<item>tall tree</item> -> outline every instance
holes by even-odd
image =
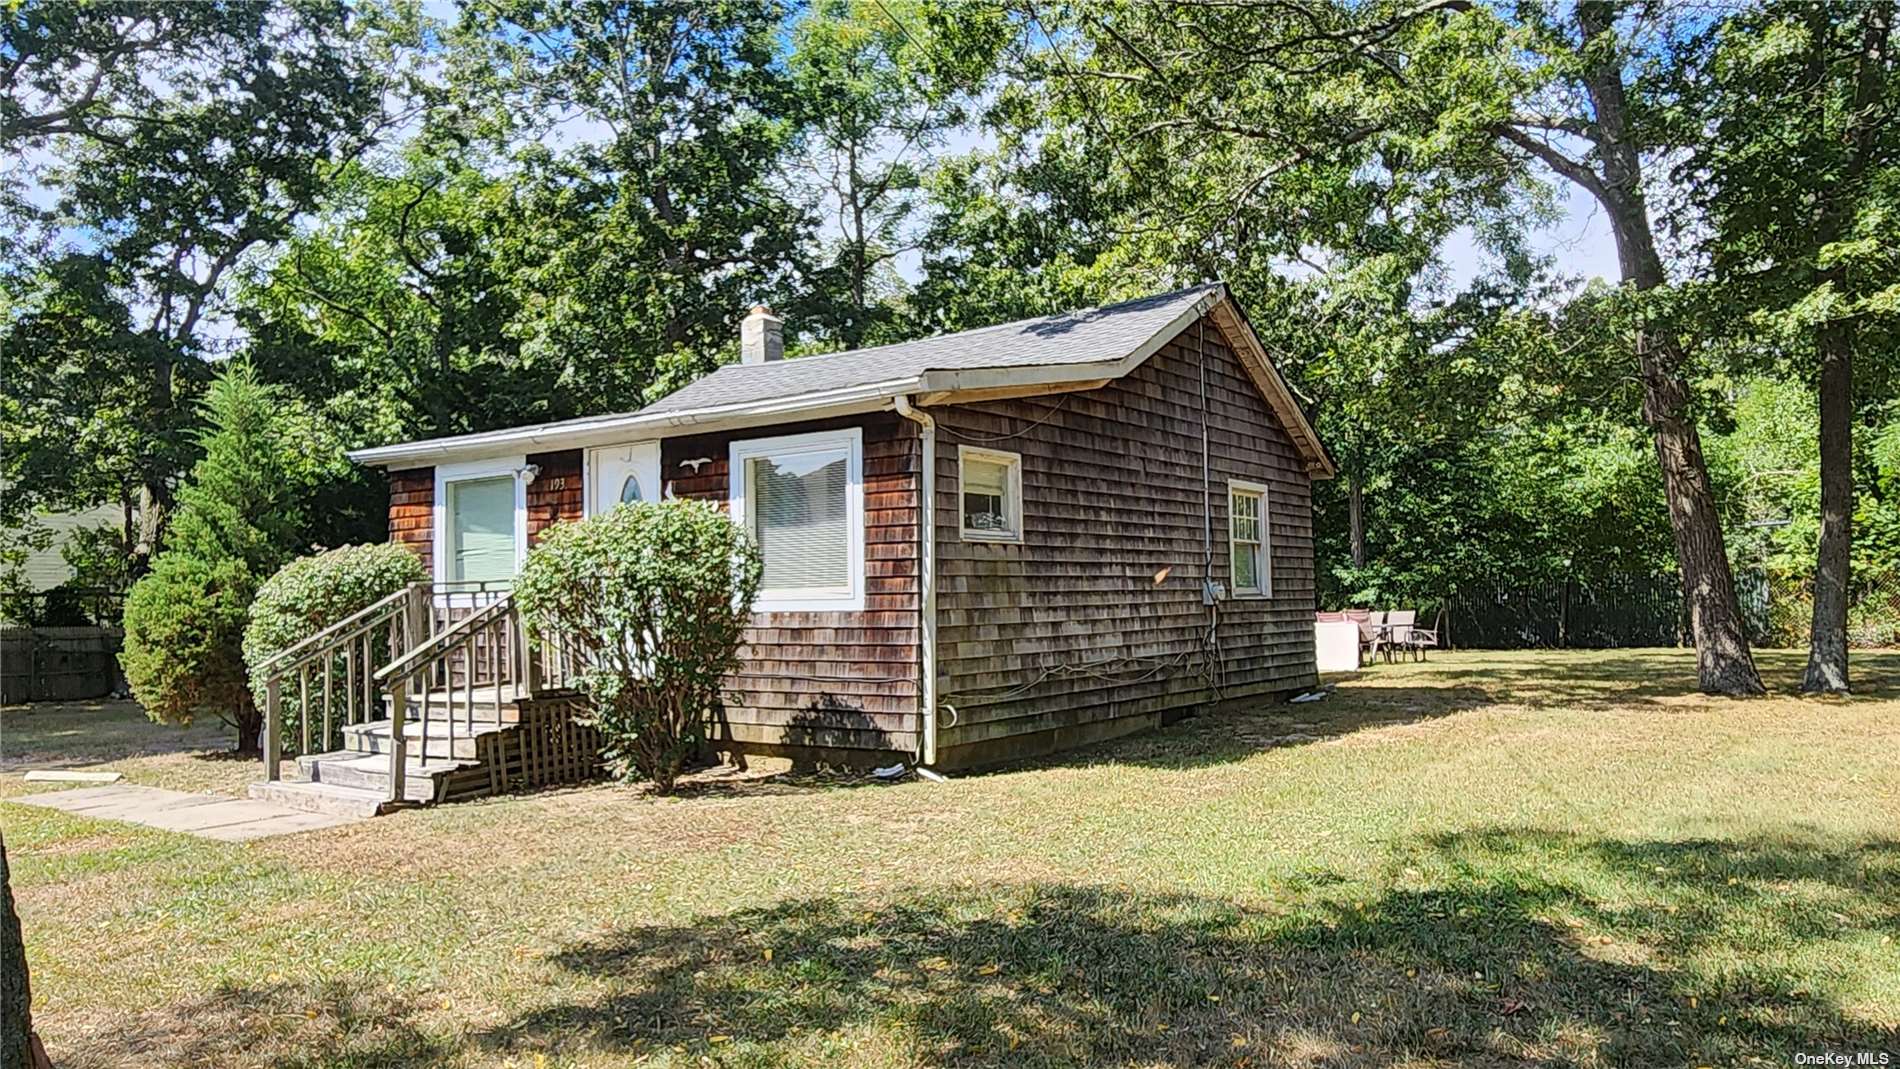
[[[209,428],[202,440],[204,455],[179,493],[180,505],[172,536],[148,573],[131,588],[124,612],[125,641],[121,659],[127,681],[149,717],[162,722],[188,723],[198,716],[217,716],[235,727],[239,752],[256,752],[262,719],[247,681],[241,641],[256,588],[294,554],[299,496],[293,448],[286,428],[284,396],[260,382],[248,364],[229,364],[208,389],[204,404]]]
[[[562,364],[562,387],[625,409],[709,370],[736,341],[736,323],[748,304],[784,289],[794,249],[805,239],[806,216],[786,195],[776,176],[794,131],[792,88],[781,58],[786,10],[771,0],[726,0],[705,4],[630,4],[607,0],[505,0],[465,8],[448,67],[469,109],[487,120],[486,131],[512,156],[519,209],[537,228],[510,254],[517,287],[531,296],[513,325],[526,359]]]
[[[1894,15],[1890,4],[1848,5],[1786,2],[1750,7],[1718,22],[1696,44],[1705,61],[1681,73],[1682,118],[1691,150],[1674,174],[1712,233],[1707,243],[1713,283],[1736,330],[1766,330],[1770,347],[1810,358],[1819,415],[1821,521],[1815,551],[1809,656],[1802,689],[1812,692],[1845,692],[1849,687],[1847,630],[1853,553],[1855,364],[1892,344],[1893,286],[1900,280],[1894,183],[1900,179],[1900,129],[1893,125]]]
[[[952,40],[941,40],[937,28],[950,19],[936,5],[915,0],[822,0],[796,21],[789,61],[801,115],[801,186],[827,232],[807,285],[811,292],[794,309],[849,349],[899,333],[897,300],[905,288],[897,270],[899,258],[921,249],[921,211],[927,166],[949,136],[967,121],[970,91],[992,67],[971,43],[986,39],[966,25]],[[961,49],[954,60],[941,57],[952,48]]]
[[[10,869],[6,854],[4,834],[0,832],[0,1069],[37,1069],[47,1063],[31,1024],[31,988],[21,922],[13,900]]]
[[[1450,211],[1477,220],[1510,207],[1512,191],[1537,167],[1592,196],[1609,219],[1633,316],[1629,333],[1675,538],[1677,560],[1697,646],[1699,686],[1712,693],[1755,694],[1763,690],[1747,644],[1690,390],[1691,347],[1665,312],[1670,283],[1649,217],[1644,154],[1673,147],[1656,139],[1638,70],[1670,52],[1654,45],[1655,24],[1606,0],[1584,0],[1568,10],[1521,4],[1513,18],[1461,0],[1412,5],[1351,5],[1320,0],[1262,0],[1258,3],[1085,6],[1068,10],[1057,30],[1027,31],[1049,40],[1054,74],[1074,85],[1084,130],[1096,131],[1105,157],[1117,159],[1165,198],[1153,214],[1202,226],[1204,247],[1234,246],[1243,263],[1251,243],[1296,256],[1304,244],[1330,245],[1329,232],[1363,226],[1388,204],[1406,213]],[[1032,1],[1027,22],[1044,22]]]
[[[581,397],[559,385],[566,361],[525,362],[517,328],[524,306],[539,296],[512,273],[512,255],[541,222],[524,216],[508,181],[486,175],[468,159],[467,144],[423,138],[411,143],[391,165],[352,164],[337,180],[316,213],[267,268],[251,277],[239,293],[239,318],[250,334],[253,359],[262,375],[305,396],[357,442],[448,435],[574,415],[579,404],[610,399]]]
[[[4,330],[10,365],[5,385],[8,450],[9,508],[116,501],[113,486],[137,494],[141,523],[140,556],[147,560],[160,542],[176,480],[192,454],[190,397],[202,386],[217,346],[205,326],[220,315],[228,276],[247,254],[288,234],[296,216],[313,202],[335,164],[360,152],[383,126],[384,94],[393,79],[386,36],[371,36],[380,9],[336,0],[270,4],[235,1],[201,3],[17,4],[0,25],[0,65],[8,75],[0,106],[0,144],[22,161],[27,175],[1,191],[10,221],[37,236],[16,246],[48,254],[37,270],[9,273]],[[71,464],[70,446],[90,439],[92,465]]]

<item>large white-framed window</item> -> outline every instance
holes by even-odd
[[[447,586],[504,583],[513,581],[527,550],[527,518],[526,489],[530,473],[523,456],[513,456],[437,466],[435,470],[434,505],[433,570],[436,583]]]
[[[1021,542],[1023,535],[1022,457],[1016,453],[959,445],[959,489],[962,538],[969,541]]]
[[[864,515],[861,428],[733,441],[729,450],[729,506],[733,520],[747,529],[759,547],[765,571],[753,611],[854,611],[864,609]]]
[[[1269,493],[1266,485],[1229,479],[1230,573],[1233,595],[1237,597],[1272,597],[1272,584],[1269,523]]]

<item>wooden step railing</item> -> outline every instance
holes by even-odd
[[[432,759],[429,741],[439,726],[445,740],[444,752],[452,762],[459,728],[464,737],[474,738],[478,724],[488,723],[499,729],[504,723],[504,708],[518,699],[566,687],[578,664],[569,644],[557,638],[531,639],[512,594],[503,594],[468,613],[380,669],[374,681],[388,693],[391,712],[390,781],[391,799],[402,799],[407,763],[407,725],[415,709],[419,743],[418,766],[426,767]],[[435,706],[439,696],[442,708],[438,719]]]
[[[508,584],[493,582],[418,582],[398,591],[276,654],[253,669],[253,676],[263,678],[265,691],[264,760],[267,780],[277,780],[285,747],[283,726],[286,703],[294,703],[300,727],[298,753],[307,754],[333,749],[342,728],[382,718],[385,690],[377,676],[388,666],[429,645],[459,622],[507,596]]]

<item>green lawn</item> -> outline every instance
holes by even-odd
[[[0,803],[34,975],[38,1022],[57,1065],[501,1065],[1697,1065],[1792,1065],[1795,1051],[1900,1050],[1900,654],[1859,654],[1854,699],[1719,701],[1690,694],[1692,657],[1675,651],[1552,654],[1461,653],[1367,672],[1318,705],[1260,705],[1006,773],[895,786],[712,777],[677,801],[605,785],[409,812],[341,829],[246,845],[219,844]],[[132,780],[235,790],[234,763],[183,752],[114,761]],[[1800,674],[1797,655],[1765,653],[1764,670],[1784,691]],[[10,710],[0,727],[11,748],[32,748],[33,720]],[[28,789],[15,777],[0,777],[0,797]]]

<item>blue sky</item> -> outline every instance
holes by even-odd
[[[1533,250],[1553,257],[1561,274],[1588,279],[1596,276],[1614,284],[1620,278],[1620,269],[1608,220],[1592,197],[1571,183],[1553,180],[1560,196],[1561,217],[1550,225],[1531,232],[1530,243]],[[1476,245],[1469,230],[1461,230],[1442,249],[1454,285],[1461,286],[1485,268],[1489,259]]]

